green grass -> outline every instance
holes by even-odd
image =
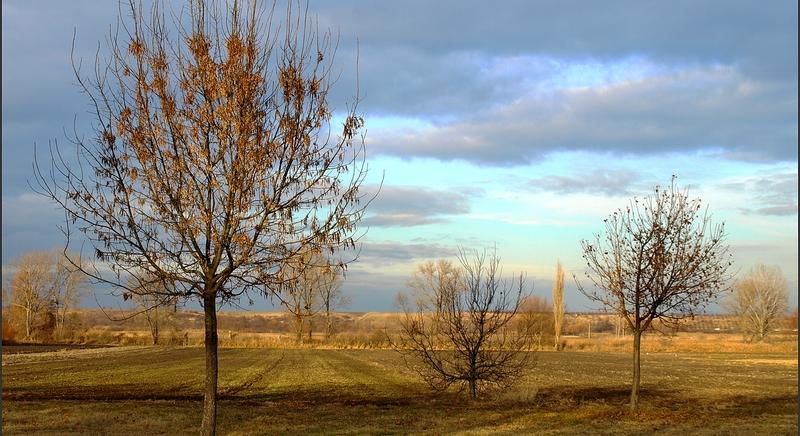
[[[219,430],[221,434],[485,434],[553,433],[632,434],[797,434],[797,355],[788,354],[692,354],[652,353],[643,355],[642,406],[638,414],[628,412],[630,358],[626,353],[542,352],[519,387],[473,403],[454,393],[433,394],[402,364],[402,360],[394,351],[322,350],[222,349],[220,355],[220,379]],[[195,434],[199,428],[204,359],[201,348],[137,347],[3,356],[3,434]]]

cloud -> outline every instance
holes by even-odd
[[[636,155],[679,151],[716,150],[721,158],[751,161],[789,161],[797,159],[797,48],[796,3],[762,4],[723,1],[700,4],[684,1],[656,4],[624,0],[587,15],[585,5],[576,2],[549,6],[525,1],[505,3],[501,9],[484,2],[388,5],[384,3],[368,4],[344,1],[332,5],[321,2],[311,3],[324,24],[341,30],[342,93],[352,94],[356,35],[359,42],[359,81],[368,128],[372,118],[392,115],[426,119],[431,124],[423,129],[370,129],[369,141],[374,152],[404,157],[419,156],[501,166],[533,163],[554,150],[606,151]]]
[[[792,2],[761,3],[728,1],[647,3],[630,0],[602,6],[587,13],[586,5],[576,1],[543,6],[540,2],[517,1],[505,2],[502,7],[480,1],[404,2],[400,5],[346,1],[331,3],[314,1],[310,8],[319,14],[323,29],[329,26],[340,33],[339,65],[344,75],[334,93],[349,97],[355,88],[356,56],[358,60],[359,86],[363,98],[360,107],[369,117],[390,114],[427,117],[434,120],[442,120],[514,101],[530,84],[549,80],[560,64],[604,64],[611,66],[632,58],[644,59],[663,68],[706,68],[716,65],[729,66],[751,81],[777,87],[784,98],[797,95],[797,5]],[[718,125],[707,124],[707,130],[718,129]]]
[[[414,243],[410,244],[393,242],[366,242],[362,245],[360,254],[358,259],[358,263],[370,264],[372,266],[385,266],[406,263],[416,260],[427,260],[455,256],[457,252],[456,248],[446,245],[427,243]]]
[[[786,205],[765,207],[756,209],[753,211],[757,214],[766,215],[783,216],[796,215],[798,210],[796,204],[792,205]]]
[[[597,170],[581,175],[565,176],[553,175],[529,180],[526,184],[529,189],[544,191],[549,191],[561,194],[584,193],[593,193],[611,196],[630,195],[629,187],[640,178],[637,173],[627,170]]]
[[[445,160],[462,160],[481,165],[512,166],[534,162],[555,151],[613,152],[628,155],[650,155],[675,151],[717,150],[770,160],[793,160],[797,158],[796,96],[785,93],[780,87],[750,81],[728,66],[672,72],[597,88],[564,89],[541,95],[534,94],[521,97],[512,103],[488,109],[446,124],[430,125],[414,130],[378,132],[372,136],[373,151],[396,156],[423,156]]]
[[[4,196],[2,203],[2,227],[3,263],[8,262],[11,257],[17,256],[28,250],[48,250],[59,244],[63,244],[64,237],[57,227],[64,224],[63,215],[56,207],[43,197],[31,192],[26,192],[15,196]]]
[[[351,298],[351,305],[345,310],[354,311],[394,311],[398,310],[394,305],[395,297],[398,292],[404,292],[410,274],[403,274],[397,273],[389,274],[384,272],[354,268],[348,269],[342,289],[343,293]]]
[[[362,47],[389,47],[400,44],[418,48],[423,52],[438,55],[456,50],[491,52],[506,54],[537,52],[575,57],[592,56],[607,58],[624,56],[633,53],[644,53],[662,60],[696,62],[710,59],[722,62],[740,61],[762,74],[781,75],[790,78],[796,73],[797,35],[797,4],[793,2],[766,3],[720,0],[699,3],[687,0],[664,3],[659,2],[621,1],[588,10],[584,2],[571,1],[548,4],[518,0],[504,2],[501,6],[478,0],[469,1],[451,0],[432,3],[421,0],[399,3],[366,3],[353,0],[332,3],[316,0],[311,3],[311,9],[319,14],[321,25],[340,30],[342,45],[351,44],[357,35]]]
[[[377,196],[368,209],[369,215],[362,220],[362,224],[373,227],[406,227],[447,222],[448,216],[465,214],[470,211],[469,198],[477,192],[473,189],[466,189],[462,192],[450,190],[440,190],[409,186],[383,186],[378,193],[376,185],[364,188],[369,196],[377,192]]]
[[[740,211],[746,214],[751,214],[777,216],[789,216],[797,214],[798,184],[798,177],[797,172],[770,174],[758,177],[751,177],[743,180],[730,182],[722,184],[722,188],[731,191],[744,193],[750,200],[750,204],[746,207],[740,207]]]

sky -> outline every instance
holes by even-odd
[[[616,1],[595,5],[581,1],[538,2],[530,1],[408,1],[386,2],[311,0],[308,7],[323,28],[339,36],[335,64],[339,76],[330,102],[341,111],[358,90],[359,110],[365,120],[369,173],[363,189],[374,193],[383,184],[360,227],[365,231],[358,261],[349,266],[344,287],[354,311],[394,311],[393,301],[420,262],[441,258],[453,259],[459,246],[469,249],[496,247],[506,274],[525,272],[532,294],[549,298],[556,261],[561,261],[569,275],[583,276],[580,241],[602,230],[603,219],[634,196],[648,195],[656,184],[667,185],[673,173],[692,197],[701,197],[716,222],[724,221],[739,277],[757,262],[779,266],[790,283],[790,306],[797,307],[798,90],[796,1]],[[92,61],[118,14],[116,1],[2,1],[2,262],[5,273],[12,258],[26,251],[52,248],[65,243],[57,227],[64,215],[29,187],[35,145],[42,151],[50,144],[70,150],[64,130],[92,134],[86,99],[77,89],[69,60],[74,33],[75,58]],[[569,311],[597,310],[568,279],[565,302]],[[98,289],[98,302],[112,304],[105,290]],[[270,303],[258,300],[253,309],[268,308]],[[84,306],[97,305],[94,298],[85,299]]]

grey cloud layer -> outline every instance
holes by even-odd
[[[548,191],[562,194],[581,193],[596,193],[612,196],[627,195],[631,193],[630,188],[633,183],[640,179],[637,173],[627,170],[597,170],[587,174],[578,174],[570,176],[553,175],[529,180],[524,186],[529,189],[539,191]]]
[[[443,160],[460,159],[478,164],[507,165],[532,163],[554,150],[610,151],[634,154],[717,149],[726,159],[788,161],[797,159],[797,6],[794,2],[692,1],[660,2],[625,1],[593,7],[578,1],[551,3],[512,1],[498,5],[485,2],[435,2],[365,3],[363,2],[313,3],[323,22],[341,30],[341,60],[347,78],[356,60],[352,46],[357,35],[360,42],[362,109],[369,115],[398,115],[434,120],[435,126],[422,132],[373,132],[369,140],[376,152],[400,156],[425,156]],[[662,76],[605,90],[565,91],[544,97],[529,95],[528,81],[546,77],[547,65],[525,65],[525,71],[500,75],[490,64],[520,57],[533,56],[566,62],[585,61],[614,62],[631,57],[644,58],[668,70]]]
[[[375,200],[371,203],[368,211],[369,215],[362,221],[363,225],[374,227],[389,226],[397,226],[404,227],[446,222],[449,216],[469,213],[470,208],[469,200],[474,191],[456,192],[457,191],[431,189],[420,187],[398,186],[383,186],[379,193],[376,186],[368,186],[365,190],[370,197],[377,193]]]
[[[545,3],[517,0],[494,3],[477,0],[469,1],[452,0],[433,2],[418,0],[398,2],[322,1],[312,1],[312,8],[319,13],[322,24],[339,29],[344,43],[358,36],[365,47],[375,46],[386,47],[402,44],[435,54],[464,50],[514,54],[532,52],[578,57],[614,58],[634,53],[648,53],[659,59],[689,62],[712,60],[726,63],[741,62],[763,74],[792,78],[796,73],[796,31],[797,3],[788,1],[768,2],[717,0],[699,2],[686,0],[665,2],[632,0],[591,4],[577,0]]]
[[[445,257],[455,256],[457,250],[451,246],[431,243],[415,243],[409,244],[390,242],[367,242],[362,245],[358,261],[375,266],[384,266],[399,263],[404,263],[416,260],[430,260]]]
[[[762,215],[783,216],[797,215],[798,209],[798,173],[788,173],[768,174],[762,177],[754,178],[745,181],[728,183],[721,187],[734,191],[747,193],[752,200],[751,204],[741,208],[742,212]]]
[[[797,6],[795,2],[693,1],[658,2],[624,1],[592,7],[578,0],[548,4],[520,0],[494,4],[479,1],[403,2],[312,1],[310,10],[319,15],[321,28],[332,27],[340,36],[337,67],[343,73],[335,89],[338,108],[355,92],[356,38],[360,43],[359,87],[368,128],[370,115],[400,115],[435,121],[434,127],[421,132],[383,132],[371,128],[367,139],[375,153],[465,160],[479,164],[504,165],[532,163],[553,150],[596,150],[637,154],[716,147],[727,158],[755,160],[793,160],[797,158]],[[88,133],[85,101],[74,86],[68,62],[72,30],[77,27],[76,53],[89,61],[116,15],[116,2],[77,1],[5,5],[3,19],[3,132],[4,154],[3,177],[11,187],[22,185],[32,154],[30,144],[62,136],[61,126],[70,126],[76,112],[80,130]],[[547,60],[613,62],[633,56],[646,59],[671,71],[659,77],[602,90],[561,91],[548,96],[530,95],[530,86],[551,73]],[[534,56],[543,61],[525,64],[523,70],[503,69],[503,61]]]
[[[717,150],[728,157],[750,160],[795,160],[797,156],[797,140],[796,95],[787,93],[783,87],[750,81],[729,68],[713,68],[652,77],[632,82],[625,82],[601,88],[562,90],[552,94],[523,96],[510,104],[478,112],[448,124],[426,127],[417,131],[376,133],[371,140],[378,152],[401,156],[416,155],[448,160],[457,159],[494,165],[518,165],[538,160],[550,152],[564,150],[652,154],[674,151]]]
[[[337,66],[343,74],[334,89],[337,108],[355,91],[356,37],[359,42],[359,87],[367,122],[370,153],[466,160],[483,166],[529,164],[558,149],[642,154],[714,148],[727,158],[755,160],[797,160],[797,2],[788,1],[624,1],[595,4],[574,0],[545,3],[519,0],[496,3],[479,0],[377,2],[312,0],[310,10],[319,13],[321,27],[331,26],[341,34]],[[34,140],[43,146],[49,138],[63,138],[62,125],[71,128],[73,116],[78,115],[78,130],[90,134],[85,113],[87,102],[74,86],[69,64],[70,38],[77,27],[76,53],[88,61],[116,15],[117,2],[73,1],[8,2],[3,4],[3,255],[50,246],[61,238],[55,227],[63,217],[51,208],[19,193],[27,189]],[[470,193],[386,186],[363,222],[373,226],[409,226],[441,222],[469,212]],[[639,57],[665,69],[661,73],[599,89],[552,90],[544,93],[535,86],[553,74],[554,62],[591,61],[612,62]],[[753,199],[747,213],[796,215],[797,211],[797,173],[769,176],[741,185]],[[454,255],[452,235],[444,235],[441,241],[406,244],[365,243],[359,261],[379,266]],[[608,195],[624,194],[636,181],[630,173],[598,172],[536,180],[537,187],[560,192],[601,192]],[[354,271],[346,286],[358,286],[363,298],[403,286],[406,277],[360,274]],[[370,127],[370,116],[406,116],[432,122],[424,130],[384,131]],[[525,62],[505,68],[505,62]]]

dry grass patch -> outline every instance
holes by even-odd
[[[651,353],[643,356],[642,409],[634,415],[627,408],[630,373],[630,353],[538,352],[538,362],[521,385],[474,403],[454,393],[433,394],[409,371],[395,353],[381,350],[222,349],[220,355],[220,434],[653,434],[797,434],[797,373],[796,354],[702,353]],[[3,434],[142,434],[196,434],[200,421],[203,355],[200,347],[128,347],[60,354],[57,360],[43,352],[3,366]]]

